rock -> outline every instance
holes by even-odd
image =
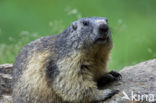
[[[10,101],[10,99],[8,99],[9,95],[11,95],[12,90],[11,89],[12,72],[12,64],[2,64],[4,65],[0,65],[0,103],[10,103],[6,101]]]
[[[3,97],[2,102],[3,103],[11,103],[12,99],[12,96],[10,95],[2,95],[2,99]],[[1,103],[1,102],[0,101],[0,103]]]
[[[12,66],[14,65],[10,64],[4,64],[0,65],[0,73],[8,74],[12,74]]]
[[[130,66],[126,67],[119,72],[122,74],[122,79],[121,81],[112,83],[105,87],[105,88],[116,89],[120,90],[120,92],[111,98],[104,102],[102,103],[156,103],[156,59],[155,59],[140,63],[134,66]],[[0,65],[0,103],[9,103],[11,100],[11,91],[12,93],[11,86],[11,82],[12,76],[11,78],[12,70],[12,65],[10,64],[6,64],[4,65]]]
[[[112,83],[111,86],[107,87],[108,88],[113,89],[117,89],[121,91],[110,99],[103,103],[156,103],[156,59],[153,60],[151,60],[144,62],[140,63],[134,66],[130,66],[126,67],[119,72],[122,74],[122,80],[120,82]],[[140,102],[141,101],[143,102]]]

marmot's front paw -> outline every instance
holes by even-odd
[[[97,91],[96,100],[89,102],[92,103],[102,103],[107,100],[109,99],[119,92],[119,90],[113,90],[108,89],[104,90],[100,90],[98,93]]]
[[[97,86],[100,88],[104,87],[104,86],[109,84],[110,83],[111,83],[115,81],[121,80],[122,78],[121,74],[117,73],[119,72],[112,71],[110,72],[107,74],[106,74],[100,78],[97,82]]]
[[[104,100],[101,101],[106,101],[106,100],[111,98],[112,97],[116,94],[119,93],[119,90],[111,90],[110,93],[107,94]]]
[[[115,71],[112,71],[108,74],[111,74],[114,78],[114,80],[121,80],[122,79],[122,75],[119,73]]]

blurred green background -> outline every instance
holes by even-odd
[[[61,33],[61,31],[69,25],[70,25],[72,21],[79,19],[77,18],[85,17],[98,16],[107,17],[109,20],[109,24],[111,28],[113,38],[114,46],[111,56],[110,65],[109,63],[110,69],[114,69],[118,70],[128,65],[133,65],[142,61],[150,59],[156,58],[156,0],[0,0],[0,64],[5,63],[13,63],[15,60],[15,58],[20,49],[29,42],[43,36]]]

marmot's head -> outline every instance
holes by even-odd
[[[87,47],[95,45],[105,44],[111,41],[111,35],[110,30],[108,24],[108,20],[107,18],[99,17],[93,17],[89,18],[83,18],[79,20],[72,23],[72,27],[71,25],[73,31],[72,35],[78,39],[79,41],[79,46],[82,47]]]
[[[91,17],[89,18],[83,18],[76,21],[71,24],[73,25],[70,26],[60,35],[57,43],[61,44],[61,46],[65,47],[67,50],[68,48],[73,50],[74,49],[81,49],[79,50],[91,48],[96,46],[97,47],[107,47],[111,48],[112,46],[112,40],[109,25],[108,27],[108,22],[107,18],[99,17]]]

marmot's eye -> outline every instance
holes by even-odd
[[[84,26],[88,26],[89,25],[89,21],[83,21],[83,24]]]

